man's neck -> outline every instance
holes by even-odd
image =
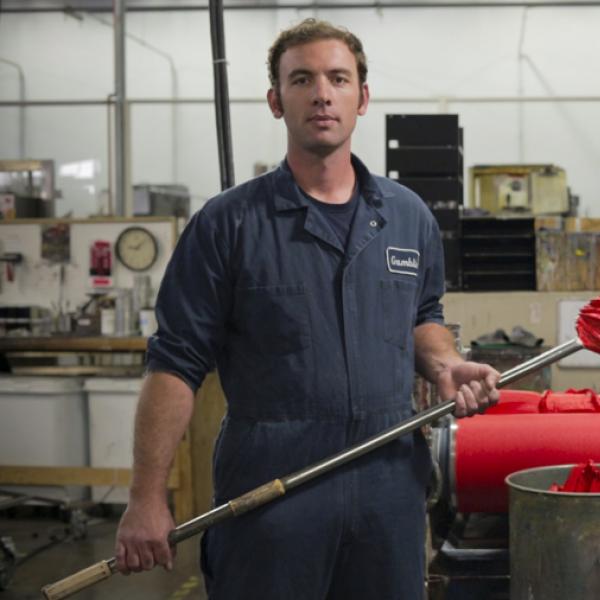
[[[326,156],[321,156],[308,152],[288,147],[287,161],[297,183],[305,193],[320,201],[335,204],[341,204],[346,202],[351,198],[355,185],[355,173],[351,163],[351,157],[349,148],[340,149]]]

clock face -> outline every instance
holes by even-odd
[[[152,233],[146,229],[141,227],[131,227],[124,230],[119,236],[116,243],[116,254],[119,260],[128,268],[135,271],[142,271],[151,267],[154,263],[158,254],[158,245],[156,240]]]

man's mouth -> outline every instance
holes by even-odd
[[[313,121],[318,123],[322,123],[335,122],[339,119],[331,115],[324,115],[318,114],[320,115],[315,115],[309,118],[309,121]]]

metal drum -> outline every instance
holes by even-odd
[[[509,475],[506,480],[510,490],[509,522],[510,526],[510,550],[511,600],[589,600],[600,598],[600,493],[548,492],[552,483],[563,484],[573,465],[563,465],[523,470]]]

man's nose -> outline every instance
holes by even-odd
[[[329,81],[325,78],[317,78],[315,81],[313,93],[313,98],[312,103],[316,106],[327,105],[331,105],[330,88]]]

